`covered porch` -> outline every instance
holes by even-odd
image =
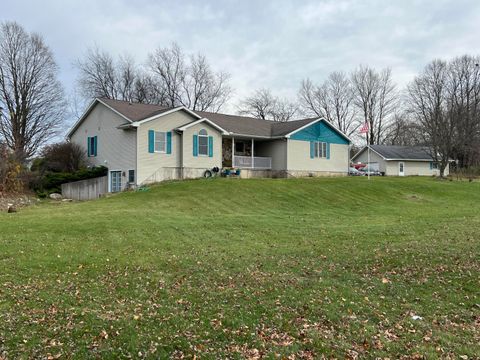
[[[261,170],[270,170],[272,167],[272,158],[268,156],[261,156],[265,154],[265,150],[268,146],[269,141],[262,139],[246,138],[224,137],[222,140],[222,166],[225,168],[231,167],[232,168]]]

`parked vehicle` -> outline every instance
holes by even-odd
[[[358,170],[354,167],[350,167],[349,170],[349,175],[352,176],[363,176],[366,175],[362,172]]]
[[[364,175],[377,176],[382,176],[382,174],[378,169],[371,167],[367,165],[358,170],[364,173]]]
[[[358,170],[359,170],[366,166],[366,164],[358,163],[354,163],[356,164],[352,164],[352,168],[353,167]]]

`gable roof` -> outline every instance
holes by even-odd
[[[277,122],[250,117],[231,115],[201,111],[193,111],[181,106],[176,108],[150,104],[144,104],[104,98],[97,98],[72,128],[68,134],[69,138],[97,103],[103,104],[127,120],[123,127],[138,126],[140,123],[155,119],[168,113],[181,110],[186,111],[198,119],[207,119],[219,129],[225,133],[229,133],[233,135],[266,138],[279,138],[288,137],[288,135],[309,125],[324,120],[319,118],[313,118],[283,122]],[[348,137],[336,128],[332,126],[333,129],[350,141]]]
[[[379,155],[385,160],[400,160],[423,161],[431,161],[433,160],[432,156],[428,153],[428,148],[420,146],[408,146],[386,145],[370,145],[370,149]],[[362,153],[368,148],[365,147],[357,153],[352,159],[354,160]]]
[[[157,115],[170,110],[173,108],[150,104],[135,103],[105,98],[99,98],[98,100],[103,103],[114,109],[118,112],[122,114],[126,117],[132,122],[139,121]]]

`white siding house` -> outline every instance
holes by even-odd
[[[259,119],[238,116],[192,111],[183,107],[171,108],[101,98],[95,100],[68,133],[69,140],[82,146],[88,155],[92,165],[108,167],[109,191],[120,191],[126,188],[171,179],[202,177],[208,169],[229,167],[240,169],[242,177],[269,176],[282,177],[340,175],[348,175],[350,139],[323,119],[307,119],[282,123]]]

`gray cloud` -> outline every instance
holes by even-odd
[[[237,100],[256,88],[269,87],[278,95],[295,97],[301,79],[308,77],[315,81],[321,81],[333,70],[349,71],[361,63],[377,67],[391,67],[396,81],[403,86],[432,58],[448,58],[465,53],[480,54],[480,3],[475,0],[449,1],[445,0],[419,1],[345,0],[303,1],[127,1],[115,0],[57,1],[51,0],[37,1],[3,0],[2,5],[1,20],[16,20],[30,31],[41,33],[54,52],[61,69],[61,79],[69,92],[73,89],[76,73],[72,64],[90,46],[95,45],[117,54],[130,53],[141,63],[154,48],[176,41],[187,52],[201,52],[206,54],[214,68],[231,73],[235,96],[227,110],[234,111]]]

